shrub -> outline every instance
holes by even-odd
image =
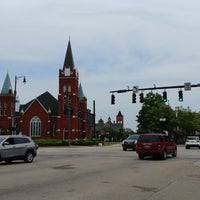
[[[35,142],[40,146],[68,146],[68,141],[56,139],[34,139]]]
[[[35,143],[36,143],[40,146],[42,147],[49,146],[69,146],[69,141],[70,143],[70,145],[81,146],[86,146],[99,145],[97,144],[101,141],[99,140],[93,139],[83,140],[85,139],[73,140],[67,141],[69,140],[53,139],[34,139]]]

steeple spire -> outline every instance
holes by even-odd
[[[3,86],[1,92],[1,94],[9,94],[10,92],[11,90],[12,92],[12,88],[10,78],[8,73],[7,73]]]
[[[73,70],[75,66],[74,64],[72,51],[71,47],[70,38],[69,40],[66,53],[63,67],[63,71],[67,68],[71,69],[70,70],[70,71],[74,71]]]
[[[85,97],[85,95],[84,95],[81,83],[80,82],[78,90],[78,94],[79,100],[83,100]]]

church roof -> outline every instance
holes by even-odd
[[[10,78],[8,72],[4,81],[3,88],[2,86],[1,94],[9,94],[9,91],[13,89],[12,88]]]
[[[49,109],[51,111],[51,115],[52,115],[56,116],[57,114],[58,106],[58,102],[56,98],[51,95],[47,90],[46,92],[45,92],[36,98],[41,104],[45,109],[48,113]],[[28,104],[22,105],[20,106],[20,110],[26,111],[27,108],[36,100],[34,99],[27,103]]]
[[[119,111],[117,116],[119,117],[123,117],[122,113],[120,112],[122,111]]]
[[[84,95],[81,83],[80,82],[78,90],[78,94],[79,100],[83,100],[85,97],[85,95]]]
[[[63,67],[63,71],[65,68],[70,68],[70,71],[73,71],[74,67],[75,67],[73,57],[71,46],[70,40],[69,40],[66,53]]]

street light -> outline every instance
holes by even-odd
[[[23,78],[23,82],[25,85],[26,81],[26,77],[24,76],[15,76],[15,82],[14,93],[15,99],[16,101],[16,97],[17,91],[16,92],[17,86],[17,80],[21,78]]]
[[[16,102],[17,88],[17,83],[18,79],[23,78],[23,82],[25,85],[26,81],[26,77],[24,76],[15,76],[15,80],[14,95],[14,109],[13,113],[12,126],[12,134],[14,131],[15,120],[15,116]]]

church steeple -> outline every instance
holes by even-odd
[[[70,40],[69,40],[66,53],[63,67],[63,71],[65,71],[65,69],[70,69],[71,73],[72,72],[75,66],[74,63],[72,51],[71,46]]]
[[[80,82],[78,90],[78,96],[80,101],[84,100],[86,98],[83,92],[82,86]]]
[[[3,86],[1,92],[1,94],[10,94],[12,90],[12,88],[10,78],[8,73],[7,73]]]

